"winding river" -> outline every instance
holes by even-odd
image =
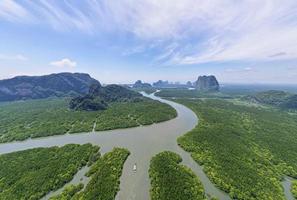
[[[183,159],[183,164],[191,168],[201,181],[204,187],[206,194],[214,196],[221,200],[230,200],[229,196],[215,187],[210,181],[204,173],[202,168],[191,158],[190,154],[181,149],[177,144],[176,138],[191,130],[197,125],[198,121],[197,117],[193,111],[180,104],[154,96],[154,94],[149,95],[142,93],[143,95],[153,99],[158,100],[171,106],[176,109],[178,116],[171,120],[164,122],[147,126],[143,126],[132,128],[107,131],[61,135],[35,139],[29,139],[24,141],[0,144],[0,154],[39,147],[62,146],[66,144],[73,143],[79,144],[90,143],[100,146],[102,154],[111,151],[113,147],[123,147],[128,149],[131,153],[124,165],[123,173],[121,177],[120,191],[118,192],[116,200],[149,200],[149,191],[150,185],[148,173],[150,159],[158,153],[165,150],[169,150],[178,153]],[[87,183],[88,179],[83,175],[88,169],[83,167],[75,176],[71,182],[76,184],[80,182]],[[47,195],[42,199],[47,199],[54,194],[61,192],[62,188]],[[137,172],[133,172],[132,168],[135,163],[137,164]]]
[[[198,122],[197,116],[191,110],[184,106],[171,101],[165,100],[155,96],[153,94],[149,95],[142,93],[143,95],[170,105],[176,109],[178,116],[171,120],[156,124],[125,129],[85,133],[69,134],[33,139],[29,139],[24,141],[0,144],[0,154],[23,150],[32,148],[41,147],[62,146],[66,144],[74,143],[78,144],[91,143],[100,146],[102,154],[111,151],[113,147],[123,147],[128,149],[131,153],[124,165],[123,173],[121,179],[120,190],[116,198],[118,200],[144,200],[149,199],[149,192],[150,184],[148,175],[149,163],[151,158],[158,153],[165,150],[173,151],[181,155],[183,159],[183,163],[192,169],[199,177],[204,186],[206,193],[217,197],[222,200],[230,199],[227,194],[217,189],[209,180],[199,165],[193,161],[189,153],[182,150],[177,144],[176,139],[180,136],[194,128]],[[83,174],[88,170],[84,168],[78,172],[70,183],[74,183],[83,182],[87,184],[88,180]],[[62,189],[50,193],[42,199],[47,199],[52,195],[60,193]],[[137,173],[133,172],[132,168],[135,163],[137,164]]]

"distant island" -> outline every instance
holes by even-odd
[[[197,80],[194,84],[195,88],[201,91],[219,91],[220,87],[219,83],[216,78],[216,77],[212,75],[210,76],[199,76]]]
[[[178,82],[172,82],[160,80],[152,84],[143,82],[141,80],[137,80],[134,84],[123,87],[116,85],[111,85],[104,87],[102,87],[99,81],[93,78],[89,74],[83,73],[72,73],[67,72],[40,76],[18,76],[10,79],[0,80],[0,101],[11,101],[33,99],[41,99],[51,97],[75,97],[71,102],[70,106],[72,109],[97,110],[105,109],[108,103],[114,101],[110,99],[105,99],[108,97],[113,96],[117,99],[126,100],[133,96],[140,96],[135,92],[146,91],[149,93],[156,91],[156,89],[175,88],[190,88],[205,92],[219,92],[220,86],[215,76],[199,76],[196,82],[187,81],[184,85]],[[130,91],[131,87],[134,91]],[[110,96],[106,94],[110,92]]]
[[[218,92],[220,89],[220,85],[218,81],[214,75],[210,75],[210,76],[203,75],[198,77],[197,81],[194,82],[188,81],[184,84],[177,82],[171,82],[162,80],[158,80],[158,81],[153,83],[152,86],[155,88],[161,88],[159,89],[166,88],[191,88],[204,92]],[[134,85],[133,87],[139,86],[141,82],[137,81]]]
[[[153,83],[153,86],[158,88],[167,87],[171,87],[169,86],[174,84],[170,84],[168,81],[158,80],[158,81]]]
[[[143,88],[147,89],[148,88],[152,88],[152,85],[148,83],[144,83],[140,80],[137,80],[132,87],[135,88],[139,89]]]

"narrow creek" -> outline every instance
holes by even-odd
[[[282,185],[284,189],[284,193],[287,200],[296,200],[293,195],[291,191],[292,183],[292,182],[294,179],[290,177],[286,176],[285,175],[283,182],[282,180]]]
[[[154,94],[149,95],[142,93],[143,95],[170,105],[177,111],[178,116],[171,120],[156,124],[125,129],[121,129],[106,131],[83,133],[69,134],[32,139],[25,140],[25,141],[0,144],[0,154],[23,150],[32,148],[41,147],[61,146],[72,143],[79,144],[91,143],[100,146],[101,154],[111,151],[113,147],[120,147],[127,148],[131,153],[124,165],[123,173],[121,179],[120,190],[115,198],[118,200],[149,200],[149,191],[150,185],[148,173],[150,159],[158,153],[165,150],[169,150],[180,154],[183,159],[183,164],[191,168],[201,181],[204,187],[206,194],[216,197],[221,200],[229,200],[230,198],[227,194],[215,187],[210,181],[203,171],[202,167],[197,164],[191,157],[189,153],[180,148],[177,144],[176,139],[180,136],[193,129],[198,124],[198,119],[194,112],[188,108],[180,104],[154,96]],[[83,175],[89,169],[86,167],[80,170],[69,184],[88,183],[88,178]],[[54,195],[59,194],[63,188],[46,195],[43,199],[47,199]],[[133,165],[137,163],[137,173],[133,172]]]
[[[73,184],[74,185],[76,185],[80,183],[84,184],[84,188],[86,186],[90,179],[89,177],[85,176],[85,174],[89,171],[90,167],[86,166],[84,166],[77,172],[71,181],[66,184],[61,188],[55,191],[53,191],[49,193],[40,200],[46,200],[53,196],[55,196],[61,193],[64,189],[66,187]]]

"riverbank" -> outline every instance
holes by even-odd
[[[123,173],[121,179],[120,190],[116,198],[121,200],[132,199],[149,199],[149,193],[150,183],[148,175],[149,163],[150,159],[159,152],[166,150],[172,151],[178,153],[183,159],[183,163],[192,169],[194,173],[198,176],[202,183],[206,193],[224,200],[229,199],[228,195],[218,189],[212,184],[204,173],[201,167],[194,162],[188,153],[182,150],[177,144],[176,139],[180,136],[193,129],[198,124],[198,119],[194,112],[183,105],[156,97],[153,94],[149,95],[143,94],[146,96],[170,105],[177,111],[177,117],[171,120],[156,124],[132,128],[96,132],[72,134],[53,136],[43,138],[29,139],[24,141],[0,144],[0,154],[16,151],[39,147],[62,146],[71,143],[80,144],[91,143],[100,146],[101,153],[104,154],[110,151],[115,147],[127,148],[131,153],[124,165]],[[134,173],[132,169],[135,163],[137,163],[137,173]]]

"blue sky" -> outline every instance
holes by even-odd
[[[288,83],[297,84],[297,0],[223,0],[124,0],[120,1],[106,0],[88,0],[84,1],[50,0],[29,1],[21,0],[0,0],[0,79],[12,77],[18,75],[37,75],[67,71],[88,73],[104,83],[131,83],[138,79],[151,82],[161,79],[184,82],[196,80],[199,75],[210,74],[216,75],[221,82],[238,83]]]

